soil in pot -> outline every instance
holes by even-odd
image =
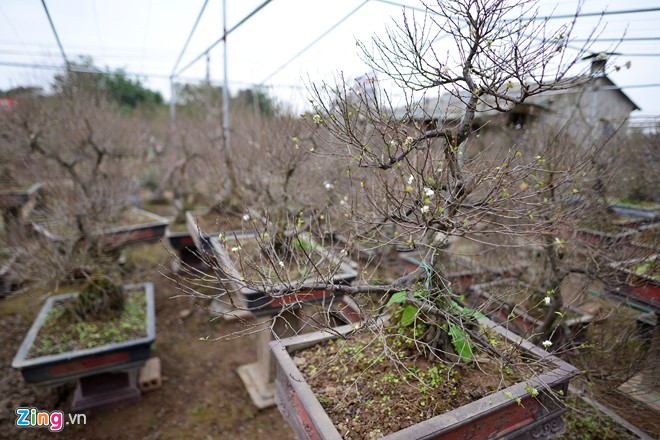
[[[419,341],[421,326],[402,328],[398,326],[381,334],[363,333],[354,335],[347,339],[330,340],[295,353],[294,361],[309,383],[316,396],[344,439],[370,439],[387,435],[482,398],[513,384],[530,378],[543,371],[542,363],[505,348],[506,344],[493,333],[488,332],[486,337],[495,347],[508,353],[509,357],[516,361],[516,365],[509,365],[503,359],[480,354],[478,362],[454,364],[435,361],[431,362],[415,343],[413,336]],[[539,391],[530,388],[531,395]]]
[[[127,341],[147,336],[147,317],[146,296],[142,290],[125,291],[125,303],[122,311],[109,319],[99,318],[82,321],[77,319],[71,311],[71,301],[57,301],[50,311],[29,352],[27,358],[34,358],[42,356],[58,354],[63,352],[93,348],[109,344]]]
[[[194,218],[200,230],[205,233],[210,233],[216,231],[239,231],[245,228],[251,229],[252,227],[251,221],[243,219],[244,214],[233,211],[219,211],[212,209],[204,210],[194,211]]]
[[[118,228],[130,227],[130,226],[154,223],[154,218],[135,210],[130,209],[128,210],[124,210],[114,216],[103,219],[102,228],[92,232],[101,234],[113,229]],[[74,223],[62,222],[54,222],[52,223],[47,223],[45,226],[47,230],[56,236],[61,237],[70,237],[77,231],[74,227]]]

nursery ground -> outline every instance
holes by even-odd
[[[293,439],[293,433],[275,408],[259,411],[252,404],[236,373],[237,366],[256,360],[255,336],[247,336],[237,339],[213,340],[219,336],[243,329],[241,324],[212,319],[208,311],[200,307],[204,303],[181,296],[175,285],[160,273],[172,263],[161,243],[133,248],[128,254],[127,282],[151,281],[155,284],[157,327],[157,339],[153,347],[153,355],[161,359],[163,386],[145,394],[140,402],[129,406],[89,414],[85,426],[66,426],[59,437],[70,439],[265,439],[272,440]],[[23,406],[68,412],[73,392],[72,386],[55,389],[25,385],[20,373],[11,368],[12,359],[46,297],[54,292],[52,288],[30,289],[0,300],[0,337],[2,341],[0,353],[0,439],[50,439],[54,435],[43,428],[35,429],[16,428],[15,423],[15,407]],[[656,438],[659,432],[658,424],[639,415],[646,413],[627,402],[617,402],[621,415],[638,425],[643,425]],[[584,438],[583,434],[593,433],[591,425],[601,425],[598,416],[589,415],[581,408],[576,414],[580,423],[570,422],[581,433],[565,438]],[[591,437],[596,438],[622,438],[614,431],[615,437]]]
[[[212,320],[209,312],[196,306],[190,298],[176,297],[179,292],[171,281],[164,278],[157,269],[146,270],[145,262],[138,258],[136,270],[130,274],[131,281],[151,281],[155,284],[157,327],[157,338],[151,355],[160,357],[163,383],[162,387],[144,394],[140,402],[129,406],[88,414],[86,426],[65,426],[60,438],[85,439],[259,439],[279,440],[292,438],[293,434],[275,407],[261,412],[253,406],[235,371],[238,366],[257,360],[252,338],[213,341],[214,337],[241,329],[241,324]],[[21,406],[35,407],[44,410],[61,410],[66,413],[71,406],[72,387],[57,390],[26,385],[19,373],[11,368],[11,361],[48,292],[35,290],[26,292],[0,301],[0,332],[3,342],[0,357],[0,438],[15,439],[52,438],[53,434],[44,429],[15,428],[15,408]],[[167,253],[161,250],[161,244],[142,247],[141,255],[165,266],[169,265]],[[208,336],[208,340],[199,340]]]

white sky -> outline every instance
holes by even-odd
[[[278,99],[293,101],[299,108],[306,100],[305,82],[331,79],[340,71],[348,77],[360,76],[369,70],[358,56],[355,39],[366,41],[375,33],[382,33],[386,25],[401,17],[401,8],[374,0],[310,0],[273,0],[228,37],[228,76],[232,93],[270,79],[265,84]],[[45,0],[68,58],[74,60],[79,55],[91,55],[98,67],[124,68],[131,73],[141,74],[144,85],[160,92],[169,100],[169,76],[205,0]],[[0,89],[31,85],[48,86],[53,70],[6,66],[12,64],[62,65],[62,59],[40,0],[0,0]],[[631,61],[631,67],[609,75],[642,110],[637,115],[660,115],[660,39],[648,41],[624,41],[617,49],[622,55],[612,62],[619,66]],[[630,38],[660,38],[660,11],[603,17],[604,30],[600,38]],[[222,35],[222,0],[210,0],[179,68],[183,67],[203,52]],[[614,11],[660,7],[660,0],[585,0],[582,12]],[[229,29],[262,4],[264,0],[227,1],[227,23]],[[540,0],[541,15],[574,13],[575,0]],[[210,51],[210,72],[212,81],[221,83],[223,73],[223,44]],[[273,73],[322,34],[361,5],[357,11],[319,42],[272,77]],[[192,82],[204,79],[207,61],[203,58],[181,75]],[[576,38],[585,38],[597,19],[579,17]],[[595,50],[607,50],[615,43],[604,42],[594,45]],[[403,3],[420,6],[418,0],[399,0]],[[551,25],[558,25],[567,20],[552,20]]]

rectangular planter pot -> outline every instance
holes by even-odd
[[[455,255],[451,258],[468,267],[472,266],[471,269],[448,273],[447,278],[452,284],[452,286],[456,288],[456,292],[465,292],[468,287],[474,284],[488,282],[492,280],[519,276],[528,267],[523,264],[510,267],[488,267],[472,262],[469,258]]]
[[[334,297],[335,293],[329,290],[321,290],[305,286],[315,286],[320,283],[316,276],[292,282],[293,286],[289,286],[281,284],[265,285],[258,289],[248,288],[238,281],[242,278],[240,272],[231,259],[224,244],[219,241],[217,237],[212,237],[210,241],[218,266],[216,270],[219,277],[222,281],[227,292],[238,292],[246,308],[256,316],[273,315],[278,313],[282,308],[294,306],[300,302],[308,304],[322,303]],[[357,273],[351,264],[345,260],[340,262],[331,256],[329,257],[339,263],[339,269],[332,278],[332,283],[347,285],[356,279]],[[325,249],[315,243],[309,234],[300,234],[302,238],[311,243],[315,252],[325,256],[330,256]],[[255,235],[253,231],[236,235],[238,240],[248,240]],[[289,290],[293,287],[295,292],[281,295],[275,293],[284,289]]]
[[[78,350],[33,358],[26,358],[50,310],[55,302],[69,299],[78,295],[77,293],[58,295],[48,298],[26,336],[12,362],[12,367],[20,370],[26,382],[38,385],[57,385],[97,374],[135,369],[142,366],[150,356],[151,346],[156,336],[155,322],[154,291],[152,282],[124,286],[126,290],[143,290],[147,299],[147,333],[145,337],[119,343],[115,343],[93,348]]]
[[[520,336],[527,337],[535,332],[537,326],[541,324],[540,320],[517,308],[511,309],[511,304],[495,295],[488,293],[489,288],[516,283],[518,280],[505,278],[488,283],[473,285],[470,289],[479,296],[471,296],[470,306],[480,311],[499,324],[513,323],[515,328],[510,329],[514,331],[518,330]],[[584,342],[588,326],[595,321],[595,317],[579,308],[569,304],[565,306],[566,310],[578,316],[567,320],[563,323],[570,331],[574,342]],[[554,343],[559,341],[566,335],[560,326],[553,334]],[[510,312],[515,314],[514,319],[509,316]]]
[[[639,259],[610,264],[610,266],[617,271],[616,282],[612,283],[607,287],[606,292],[624,298],[629,301],[649,308],[656,312],[660,312],[660,277],[653,274],[640,274],[628,268],[629,264],[640,263]],[[647,258],[660,258],[660,254],[657,254]]]
[[[546,372],[525,383],[519,383],[463,406],[386,436],[386,440],[445,439],[548,439],[565,430],[561,416],[565,410],[563,400],[559,400],[559,394],[566,396],[570,379],[578,374],[577,369],[488,320],[480,320],[484,324],[512,342],[520,345],[530,353],[548,362],[551,366]],[[340,440],[341,436],[294,362],[293,357],[296,351],[310,347],[320,342],[337,338],[337,334],[345,335],[356,329],[351,324],[328,331],[323,331],[272,342],[271,347],[277,363],[276,400],[279,410],[292,427],[298,439]],[[540,392],[534,399],[525,389],[526,385],[534,387]],[[521,398],[521,405],[516,402],[516,398]]]
[[[175,250],[179,251],[188,248],[195,248],[195,243],[193,239],[193,235],[189,232],[170,232],[169,229],[166,233],[166,237],[170,246]]]
[[[0,265],[0,298],[6,295],[10,292],[12,283],[12,274],[11,269],[16,259],[16,256],[11,256],[4,264]]]
[[[222,231],[223,228],[218,225],[210,230],[203,230],[198,223],[198,217],[208,214],[209,208],[190,211],[186,211],[185,215],[188,231],[192,237],[194,243],[198,250],[209,254],[213,254],[213,248],[211,244],[211,237],[217,237],[220,232],[221,232],[227,236],[232,236],[235,234],[239,234],[245,231],[249,231],[253,229],[252,221],[244,221],[245,225],[245,228],[238,229],[234,228],[228,228]],[[262,218],[254,212],[248,211],[252,218]],[[222,216],[219,214],[219,220],[222,220]]]
[[[173,269],[175,272],[184,271],[188,268],[193,268],[203,272],[207,272],[211,269],[207,263],[203,261],[197,250],[197,248],[193,239],[193,235],[189,232],[172,232],[168,230],[166,236],[170,247],[178,253],[179,261],[173,264]]]
[[[660,218],[660,204],[655,204],[654,206],[644,207],[619,203],[615,203],[610,205],[613,211],[620,215],[646,221],[652,221]]]
[[[653,229],[660,227],[660,223],[656,221],[647,223],[642,222],[631,223],[621,227],[621,232],[615,233],[611,233],[585,228],[575,228],[572,233],[564,231],[563,237],[577,239],[594,245],[615,246],[626,246],[632,244],[637,235],[643,231]]]
[[[134,212],[149,219],[140,223],[111,228],[95,233],[102,246],[107,250],[118,249],[141,243],[150,243],[159,241],[165,234],[165,230],[170,220],[147,211],[135,208]],[[30,227],[40,235],[50,240],[57,242],[63,242],[71,239],[69,237],[58,235],[49,230],[49,225],[52,222],[37,223],[33,222]]]
[[[15,189],[17,190],[0,190],[0,210],[19,208],[28,203],[29,200],[34,197],[42,186],[42,183],[36,183],[31,186],[23,190]]]

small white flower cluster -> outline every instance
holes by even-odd
[[[283,261],[279,261],[278,264],[282,269],[285,265]]]
[[[547,295],[544,299],[544,304],[546,305],[550,305],[551,301],[551,298],[548,296]]]
[[[231,252],[235,253],[239,251],[240,249],[241,251],[241,246],[236,246],[231,248]]]
[[[327,191],[332,191],[330,190],[334,189],[334,185],[330,182],[329,181],[325,181],[324,184],[324,186]]]
[[[542,342],[542,344],[544,348],[548,348],[554,344],[549,340],[546,340]]]
[[[435,193],[433,189],[426,187],[423,190],[425,195],[429,198],[433,197]]]
[[[250,216],[250,215],[246,213],[246,214],[243,215],[242,218],[243,221],[249,221],[251,217]]]
[[[420,208],[420,209],[422,213],[429,213],[430,211],[430,207],[427,205],[425,205]]]

